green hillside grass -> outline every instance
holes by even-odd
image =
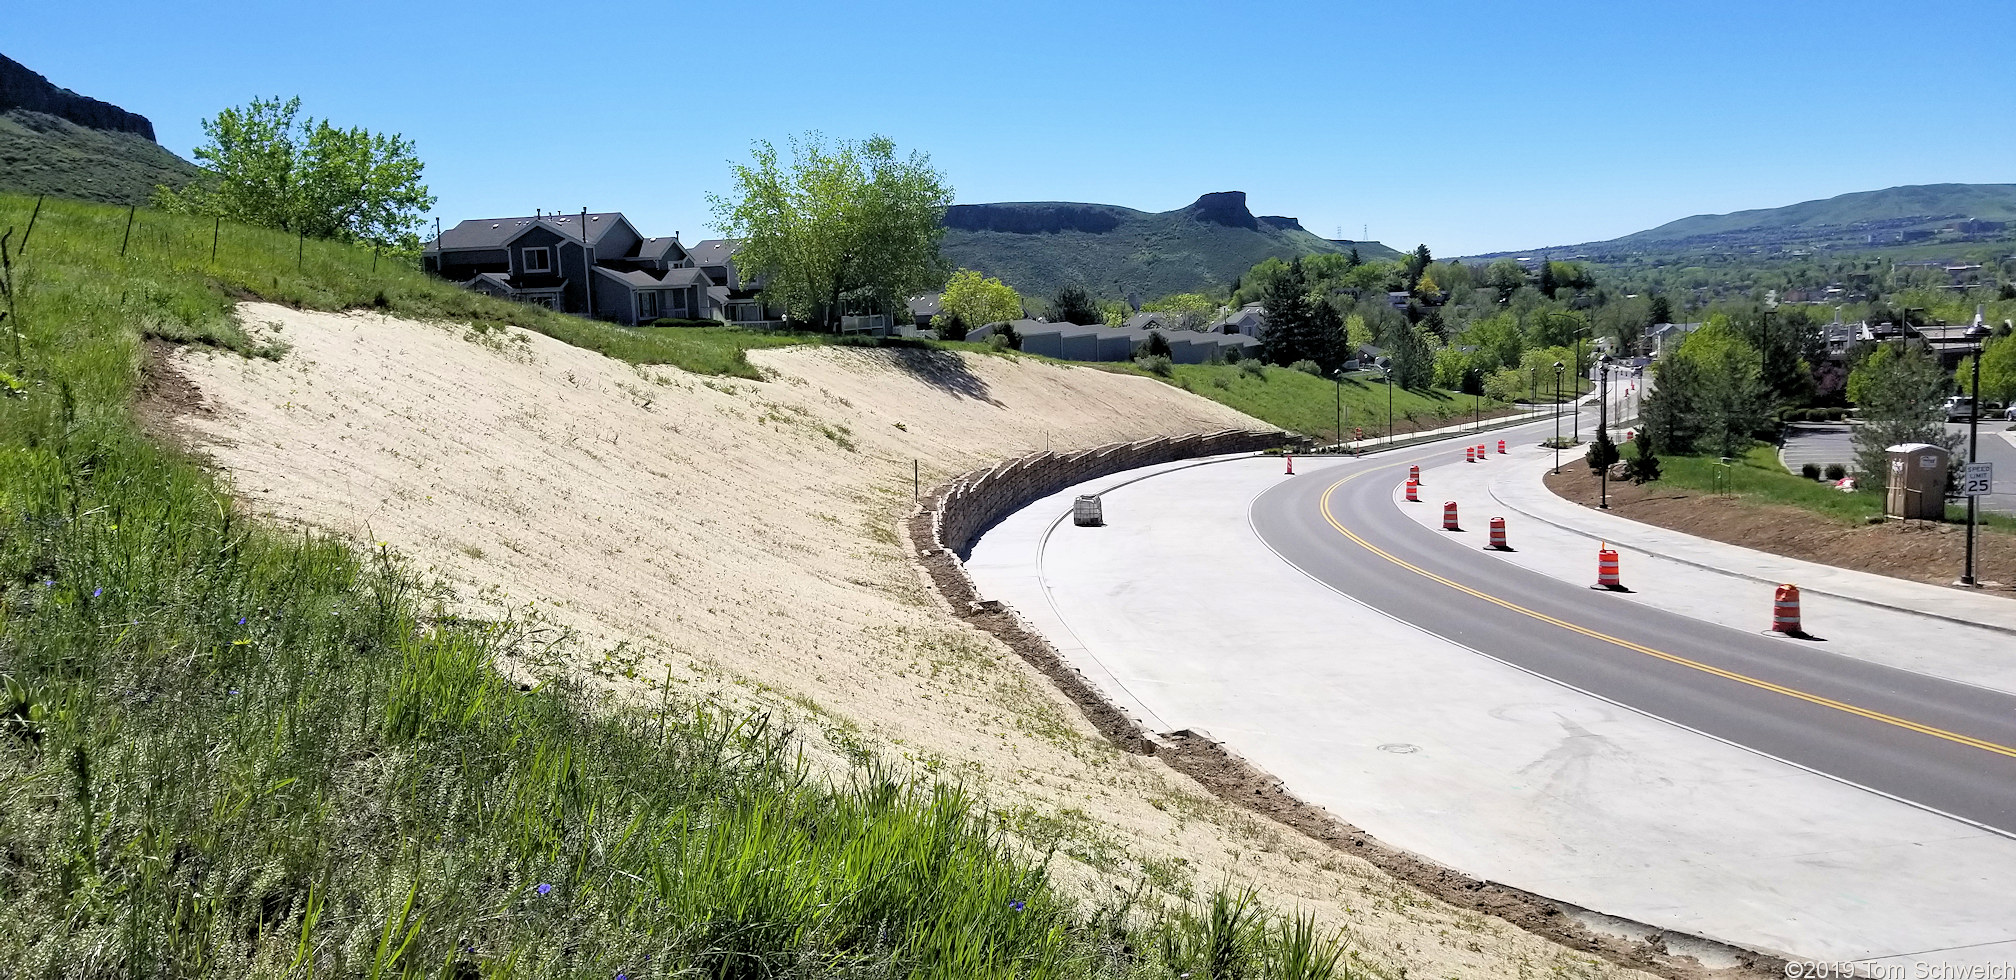
[[[1157,378],[1218,402],[1280,428],[1326,442],[1338,441],[1339,404],[1343,407],[1345,434],[1362,427],[1366,439],[1386,435],[1388,431],[1389,388],[1372,373],[1353,374],[1338,383],[1297,370],[1254,365],[1174,365],[1166,378],[1135,365],[1117,365],[1110,369]],[[1482,416],[1487,419],[1516,409],[1515,404],[1482,398],[1441,390],[1416,391],[1396,388],[1391,391],[1391,414],[1394,432],[1404,433],[1460,424]]]
[[[17,109],[0,112],[0,191],[31,195],[40,194],[120,205],[146,205],[156,185],[182,186],[200,173],[198,168],[150,140],[136,134],[91,129],[52,115]]]
[[[620,343],[608,329],[493,301],[373,262],[369,252],[312,242],[298,271],[292,237],[231,226],[211,262],[207,223],[147,214],[122,259],[123,209],[53,202],[12,269],[15,293],[0,351],[0,603],[0,973],[52,977],[668,977],[679,976],[1158,977],[1222,975],[1227,957],[1281,976],[1328,976],[1335,949],[1303,924],[1271,917],[1227,893],[1217,910],[1163,912],[1154,897],[1081,908],[1047,881],[1044,855],[1020,849],[959,790],[865,764],[837,784],[814,778],[798,763],[792,739],[764,722],[670,701],[646,708],[609,704],[572,679],[521,689],[493,668],[498,657],[540,662],[532,621],[475,622],[443,614],[397,555],[247,520],[208,472],[138,429],[129,410],[144,368],[143,335],[173,336],[267,357],[229,317],[234,300],[247,295],[329,311],[358,306],[490,326],[514,322],[669,364],[700,355],[649,333]],[[0,196],[0,229],[24,227],[30,200]]]

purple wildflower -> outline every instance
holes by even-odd
[[[1025,909],[1025,903],[1021,900],[1014,900],[1009,903],[1011,908],[1015,911],[1020,912]]]
[[[102,595],[103,591],[104,591],[102,587],[96,587],[92,594],[92,598],[96,598]]]
[[[236,624],[241,626],[246,624],[247,618],[242,616],[237,619]]]
[[[615,975],[614,980],[630,980],[628,974],[620,972]]]
[[[542,896],[549,894],[553,887],[550,883],[542,883],[536,886],[535,892]]]

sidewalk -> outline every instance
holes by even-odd
[[[1820,565],[1712,541],[1593,510],[1559,497],[1541,483],[1554,455],[1529,443],[1479,464],[1456,462],[1423,471],[1422,504],[1407,504],[1397,483],[1393,494],[1405,513],[1424,526],[1439,527],[1442,501],[1456,501],[1468,524],[1481,526],[1492,516],[1506,516],[1512,553],[1479,552],[1480,559],[1502,560],[1566,582],[1593,583],[1599,541],[1620,551],[1623,582],[1634,590],[1621,598],[1708,622],[1762,633],[1769,626],[1775,585],[1789,583],[1801,587],[1804,628],[1825,640],[1827,651],[2008,693],[2016,693],[2016,601]],[[1562,466],[1585,466],[1580,448],[1562,452]]]

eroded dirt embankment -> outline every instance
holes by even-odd
[[[1424,894],[1363,861],[1217,799],[1159,759],[1120,751],[1043,677],[992,636],[944,612],[899,535],[917,473],[924,488],[1000,459],[1044,448],[1069,450],[1166,434],[1262,427],[1253,419],[1155,381],[1014,358],[830,347],[753,352],[769,380],[751,383],[627,365],[532,334],[473,336],[460,327],[246,304],[245,323],[290,345],[278,363],[188,349],[171,359],[201,395],[175,422],[229,477],[249,510],[388,546],[442,579],[451,603],[480,614],[531,616],[578,640],[555,648],[623,694],[649,698],[664,683],[680,696],[784,712],[830,759],[871,752],[971,786],[1032,845],[1058,844],[1058,875],[1098,897],[1145,882],[1162,890],[1250,881],[1275,908],[1307,908],[1344,929],[1361,960],[1388,976],[1618,976],[1628,971]]]

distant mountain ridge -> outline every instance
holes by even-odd
[[[1377,242],[1330,241],[1310,233],[1293,217],[1253,215],[1242,191],[1206,193],[1184,208],[1156,214],[1116,205],[1066,202],[1021,202],[956,205],[947,210],[942,252],[954,266],[974,269],[1004,280],[1028,297],[1043,300],[1067,285],[1076,285],[1099,297],[1116,299],[1132,295],[1145,300],[1178,292],[1223,289],[1263,259],[1358,250],[1364,259],[1389,259],[1400,254]]]
[[[1608,241],[1483,254],[1472,258],[1485,259],[1545,252],[1560,257],[1579,255],[1596,260],[1659,252],[1722,252],[1811,249],[1865,249],[1882,245],[1997,240],[2016,232],[2016,184],[1944,184],[1902,186],[1840,195],[1774,208],[1691,216]]]
[[[13,59],[0,54],[0,190],[29,194],[47,194],[115,204],[145,204],[157,184],[180,186],[201,173],[197,167],[156,144],[151,120],[115,105],[62,88]]]

